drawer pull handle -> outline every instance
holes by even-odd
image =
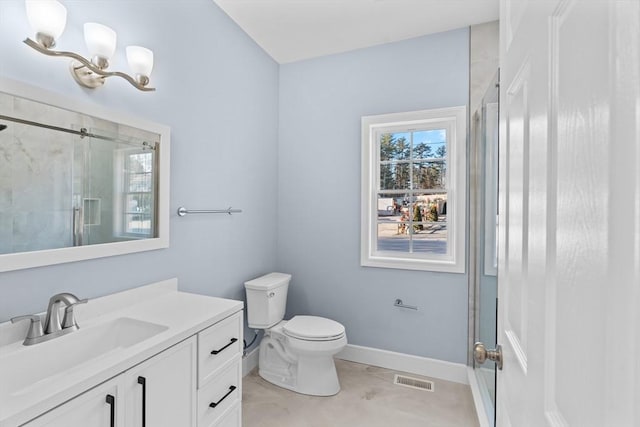
[[[231,338],[229,343],[217,350],[212,350],[211,353],[212,355],[216,355],[224,350],[230,346],[238,340],[237,338]]]
[[[110,427],[115,427],[115,399],[113,395],[107,394],[106,397],[106,403],[110,405]]]
[[[138,384],[142,385],[142,427],[146,427],[146,378],[140,375],[137,379]]]
[[[217,406],[234,391],[237,388],[234,386],[230,386],[229,389],[229,391],[220,399],[216,402],[212,402],[209,406],[212,408],[214,408]]]

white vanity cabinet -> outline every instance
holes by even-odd
[[[24,346],[25,323],[0,322],[0,427],[241,427],[243,324],[243,302],[239,301],[178,291],[177,279],[173,278],[91,300],[76,309],[76,319],[81,328],[73,332],[35,345]]]
[[[23,426],[27,427],[117,427],[121,426],[134,427],[196,427],[196,372],[197,342],[196,337],[192,337],[164,351],[95,388],[90,390]]]
[[[195,335],[163,351],[37,418],[23,425],[25,427],[241,427],[242,365],[242,310],[201,331]]]

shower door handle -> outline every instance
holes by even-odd
[[[83,231],[84,227],[83,220],[83,213],[81,208],[77,208],[73,207],[73,222],[72,226],[73,230],[73,246],[83,246]]]
[[[495,349],[487,349],[483,342],[475,342],[473,353],[475,361],[479,364],[484,364],[487,359],[495,362],[499,370],[502,370],[503,366],[503,358],[501,346],[497,345]]]

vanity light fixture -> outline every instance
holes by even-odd
[[[144,91],[155,91],[155,88],[147,87],[153,66],[153,52],[143,47],[137,46],[128,46],[126,50],[127,60],[135,77],[122,72],[112,71],[106,71],[109,65],[109,61],[115,52],[117,37],[115,31],[104,25],[96,23],[84,23],[84,34],[85,42],[91,56],[89,61],[82,56],[73,52],[52,50],[65,27],[67,12],[65,6],[56,0],[25,0],[26,12],[30,24],[35,33],[35,41],[29,38],[24,39],[24,43],[41,53],[50,56],[71,58],[70,71],[77,83],[85,87],[94,88],[103,85],[107,77],[117,76],[123,78],[139,90]]]

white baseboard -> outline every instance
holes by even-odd
[[[256,347],[244,356],[242,360],[243,377],[245,376],[258,366],[259,354],[259,347]]]
[[[466,365],[389,351],[366,347],[348,344],[345,349],[334,357],[344,360],[376,366],[439,379],[464,384],[469,384],[469,380]]]
[[[344,350],[336,355],[336,358],[409,373],[465,384],[469,384],[469,379],[466,365],[449,362],[417,356],[349,344]],[[245,376],[258,366],[259,351],[259,347],[256,347],[243,358],[243,376]]]

